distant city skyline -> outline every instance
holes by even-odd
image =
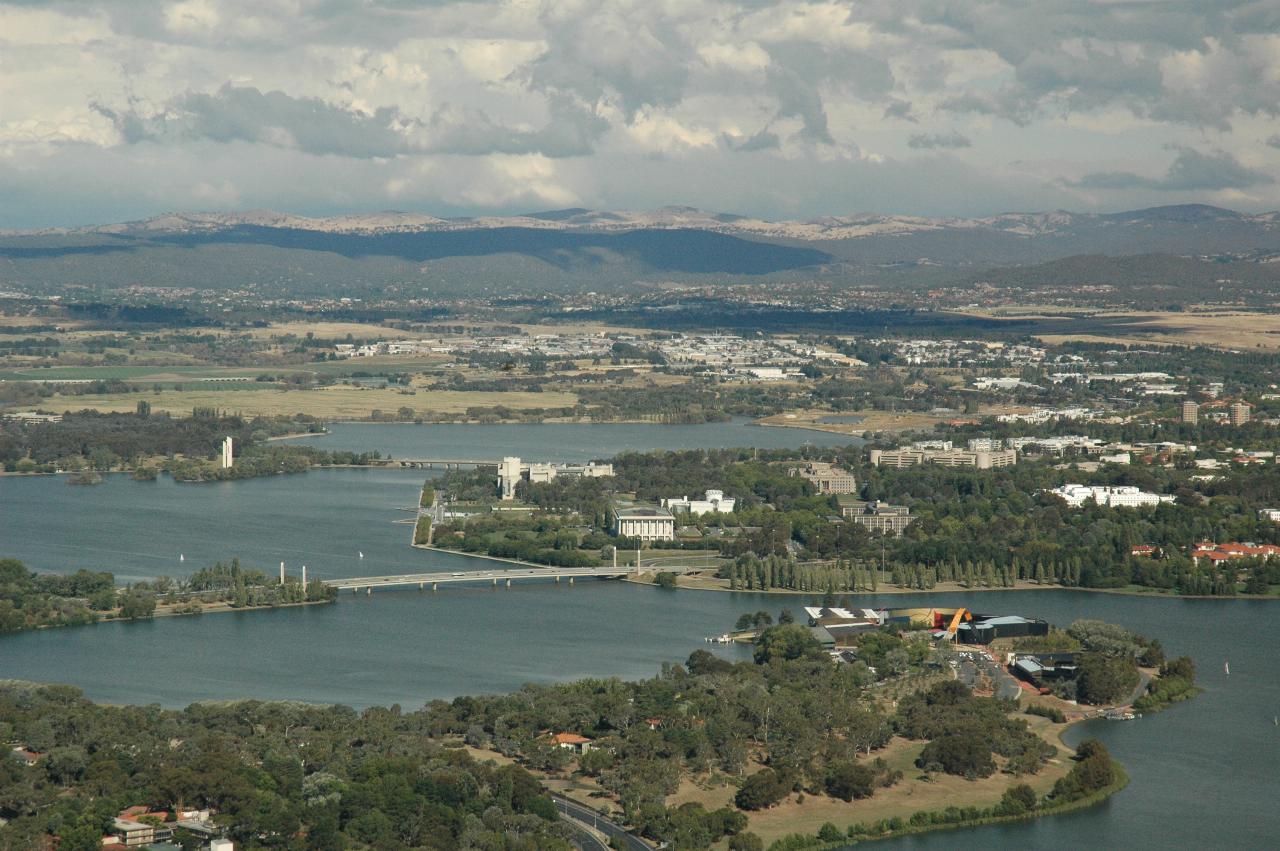
[[[504,214],[570,207],[643,210],[677,204],[779,220],[871,212],[929,216],[980,216],[1012,211],[1112,211],[1179,203],[1207,203],[1252,212],[1280,208],[1280,9],[1256,3],[945,3],[938,0],[611,2],[437,2],[298,0],[0,0],[0,228],[74,226],[142,218],[167,211],[271,209],[312,216],[400,209],[442,216]]]

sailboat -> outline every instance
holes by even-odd
[[[184,554],[180,554],[180,562],[184,562],[185,560],[185,556]]]
[[[1229,661],[1224,661],[1224,674],[1229,676],[1230,674]]]
[[[358,555],[360,559],[364,559],[364,555],[362,551],[358,551]]]

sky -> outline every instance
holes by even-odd
[[[480,0],[0,0],[0,228],[69,226],[137,219],[169,211],[280,210],[309,216],[394,210],[444,215],[499,214],[576,207],[640,210],[678,204],[774,219],[804,219],[868,212],[933,216],[980,216],[1009,211],[1111,211],[1196,201],[1255,212],[1280,208],[1280,3],[1274,0],[858,0],[852,3],[793,0]]]

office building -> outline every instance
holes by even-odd
[[[1184,400],[1181,405],[1181,422],[1185,424],[1196,424],[1198,421],[1199,405],[1195,402],[1190,400]]]
[[[869,530],[899,537],[915,518],[910,513],[910,509],[906,506],[889,504],[876,501],[865,501],[853,499],[839,499],[838,504],[842,518],[863,526]]]
[[[813,483],[818,493],[823,494],[847,494],[854,493],[857,487],[855,478],[852,473],[832,464],[823,462],[809,462],[803,466],[790,468],[788,474],[792,476],[801,476]]]
[[[956,449],[944,450],[936,450],[909,448],[901,448],[896,450],[870,450],[869,459],[872,466],[899,468],[913,466],[920,464],[933,464],[953,467],[968,466],[984,469],[1011,466],[1017,463],[1017,450],[972,451]]]

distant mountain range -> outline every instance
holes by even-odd
[[[1203,205],[1181,205],[1110,214],[1014,213],[971,219],[860,214],[803,221],[773,221],[675,206],[644,212],[569,209],[514,216],[445,219],[423,214],[393,212],[314,219],[274,212],[167,214],[141,221],[82,228],[0,233],[0,287],[45,290],[73,286],[113,289],[134,285],[226,289],[253,287],[265,292],[311,294],[392,286],[405,293],[424,288],[438,295],[616,288],[638,283],[730,283],[756,280],[801,281],[912,286],[971,280],[985,270],[1032,267],[1078,257],[1269,255],[1280,250],[1280,213],[1249,214]]]
[[[0,236],[71,234],[131,235],[216,232],[249,227],[365,235],[521,228],[544,230],[621,232],[639,230],[693,229],[741,236],[810,241],[830,241],[951,231],[969,234],[988,232],[1028,238],[1141,228],[1211,228],[1234,227],[1267,232],[1280,228],[1280,212],[1248,214],[1206,205],[1179,205],[1108,214],[1066,212],[1008,213],[982,218],[936,218],[865,213],[800,221],[775,221],[677,206],[648,211],[598,211],[576,208],[508,216],[441,218],[419,213],[387,212],[312,218],[270,211],[250,211],[239,213],[169,213],[144,220],[71,229],[49,229],[37,231],[0,231]]]

